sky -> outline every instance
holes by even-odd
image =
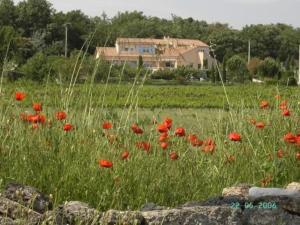
[[[63,11],[65,12],[76,9],[80,9],[86,14],[90,16],[99,16],[104,12],[111,18],[119,12],[136,10],[144,12],[145,15],[150,16],[158,16],[156,17],[171,19],[171,13],[184,18],[191,17],[200,20],[204,20],[210,23],[216,22],[227,23],[233,28],[240,29],[245,25],[256,24],[284,23],[296,27],[300,27],[300,0],[84,0],[48,0],[57,11]],[[15,0],[15,2],[19,2],[21,0]]]

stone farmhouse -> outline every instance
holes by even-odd
[[[96,58],[102,57],[103,59],[115,64],[121,64],[126,63],[133,66],[138,66],[140,62],[143,62],[143,66],[154,71],[156,70],[168,68],[176,68],[180,66],[189,66],[198,69],[209,69],[213,62],[213,60],[209,53],[209,46],[200,40],[182,39],[164,37],[163,39],[141,38],[117,38],[115,45],[115,47],[96,47]]]

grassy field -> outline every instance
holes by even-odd
[[[221,86],[144,86],[139,84],[133,85],[77,85],[72,88],[51,84],[31,84],[19,82],[19,83],[3,85],[0,100],[0,189],[10,180],[33,186],[48,194],[52,194],[56,206],[67,200],[78,200],[86,202],[102,210],[111,208],[120,209],[136,209],[147,202],[154,202],[161,205],[174,206],[188,201],[197,200],[220,194],[223,188],[238,183],[245,182],[260,186],[272,186],[281,187],[292,181],[300,181],[300,160],[296,158],[299,151],[297,138],[293,137],[296,143],[287,143],[283,138],[289,131],[296,135],[300,132],[299,127],[299,89],[270,86],[226,86],[227,99]],[[46,120],[35,125],[20,118],[21,113],[33,114],[32,102],[42,102],[43,110],[38,114],[46,116]],[[163,150],[159,141],[160,134],[156,127],[164,121],[166,117],[173,118],[172,126],[168,133],[167,148]],[[286,106],[290,111],[291,116],[283,116],[279,105],[284,99],[288,100]],[[200,140],[205,142],[200,146],[193,146],[193,142],[188,140],[189,134],[196,134]],[[114,164],[111,168],[102,168],[97,161],[102,159],[109,160]],[[241,141],[231,141],[228,136],[232,132],[240,133]],[[67,115],[66,120],[56,120],[55,113],[59,111],[64,111]],[[26,92],[24,101],[16,101],[15,96],[16,91]],[[143,130],[143,134],[135,134],[131,128],[134,122]],[[151,148],[146,150],[137,146],[139,142],[150,142]],[[181,137],[175,134],[177,127],[184,127],[186,135]],[[260,103],[263,99],[269,101],[269,108],[260,109]],[[111,129],[102,129],[103,121],[109,121],[112,125]],[[265,128],[258,128],[251,119],[265,123]],[[63,126],[68,122],[74,127],[69,131],[64,131]],[[130,156],[125,160],[120,157],[126,149]],[[176,152],[179,158],[173,157]],[[280,99],[274,97],[280,95]]]

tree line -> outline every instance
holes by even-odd
[[[224,23],[208,23],[202,20],[196,20],[192,18],[183,18],[172,14],[172,19],[166,19],[145,15],[141,12],[136,11],[130,12],[120,12],[111,18],[104,14],[93,17],[86,16],[81,10],[74,10],[67,12],[56,11],[48,0],[25,0],[16,4],[11,0],[0,0],[0,67],[6,71],[20,70],[27,76],[35,80],[41,80],[52,70],[56,77],[59,72],[68,78],[70,71],[57,66],[62,64],[70,66],[78,60],[74,55],[80,51],[92,60],[96,46],[114,46],[117,37],[162,38],[166,36],[178,38],[199,39],[212,46],[216,59],[220,64],[223,77],[226,80],[238,81],[242,82],[248,78],[261,76],[279,79],[286,77],[293,77],[297,68],[298,52],[298,47],[300,43],[300,28],[295,28],[288,24],[248,25],[239,30],[235,29]],[[65,26],[68,26],[68,58],[64,58],[65,50]],[[208,74],[212,81],[218,81],[219,77],[216,73],[215,67]],[[249,39],[251,43],[251,52],[252,60],[247,63],[248,43]],[[38,67],[46,64],[36,76],[28,73],[34,73],[31,67]],[[85,64],[93,66],[93,61]]]

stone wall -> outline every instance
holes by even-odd
[[[12,183],[7,185],[0,197],[0,225],[104,225],[206,225],[300,225],[300,184],[294,182],[285,189],[256,189],[248,185],[243,184],[224,189],[221,197],[212,198],[202,202],[189,202],[174,208],[170,208],[156,205],[152,203],[145,204],[139,211],[127,211],[109,210],[104,213],[90,207],[85,203],[74,201],[68,202],[53,209],[51,197],[44,194],[32,187]]]

